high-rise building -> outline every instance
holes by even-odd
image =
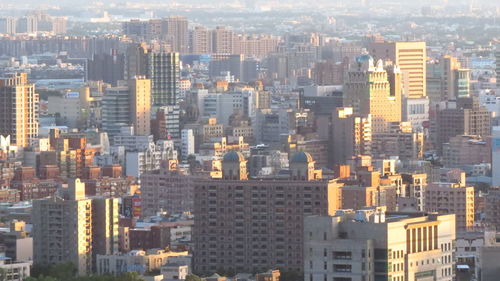
[[[125,65],[124,60],[124,54],[118,54],[118,50],[113,49],[110,54],[94,54],[92,58],[87,61],[87,68],[86,70],[87,80],[94,81],[102,81],[116,86],[118,81],[124,79],[124,69]]]
[[[129,125],[133,126],[134,135],[148,136],[151,132],[150,126],[151,102],[151,81],[142,77],[137,76],[127,82],[123,81],[116,87],[107,88],[102,101],[102,128],[111,137],[120,133],[121,128]]]
[[[28,82],[27,73],[13,73],[4,78],[0,78],[0,113],[0,134],[4,136],[10,135],[11,144],[20,147],[25,147],[29,146],[31,141],[37,138],[38,134],[38,109],[39,97],[35,90],[35,85]]]
[[[118,85],[120,86],[107,88],[104,96],[102,100],[102,127],[103,131],[107,132],[110,138],[120,133],[121,127],[128,126],[130,123],[130,106],[129,95],[130,95],[128,86],[122,85]]]
[[[347,78],[344,84],[344,105],[353,107],[355,114],[367,115],[370,114],[372,121],[372,133],[386,132],[389,128],[389,122],[401,122],[401,88],[400,73],[397,66],[392,68],[389,72],[384,69],[383,61],[379,60],[375,66],[373,58],[369,56],[365,55],[357,58],[356,62],[352,66],[347,74]],[[396,86],[391,88],[391,84]]]
[[[436,115],[434,120],[432,120],[430,129],[434,144],[435,149],[441,151],[444,143],[448,143],[451,138],[460,135],[475,135],[484,137],[491,135],[491,114],[485,107],[480,105],[476,97],[472,97],[470,98],[462,98],[452,101],[441,103],[436,109]]]
[[[497,46],[497,51],[495,52],[496,64],[496,75],[497,73],[496,79],[497,83],[496,85],[498,90],[500,87],[500,49],[499,51]]]
[[[180,81],[180,62],[179,53],[153,52],[149,52],[148,55],[146,77],[151,80],[151,88],[152,102],[154,106],[177,105],[177,96],[179,91]]]
[[[305,218],[304,237],[304,280],[321,281],[327,280],[340,281],[350,280],[354,281],[369,280],[425,280],[448,281],[454,280],[455,274],[454,244],[456,236],[454,214],[442,215],[419,213],[385,213],[383,208],[372,208],[355,211],[349,210],[338,210],[336,216],[314,216]]]
[[[189,52],[189,41],[188,22],[187,18],[183,16],[174,15],[170,16],[166,19],[166,33],[168,37],[166,42],[170,42],[173,51],[185,54]]]
[[[493,127],[492,140],[492,186],[495,187],[499,187],[500,185],[500,127],[496,126],[497,127]]]
[[[332,116],[331,127],[331,148],[333,155],[332,164],[337,165],[344,164],[354,156],[361,155],[371,155],[372,138],[371,117],[370,115],[363,116],[361,115],[354,115],[352,107],[339,107],[334,112]]]
[[[233,31],[227,29],[223,26],[217,26],[212,32],[212,37],[211,41],[212,43],[212,52],[216,54],[234,54],[234,35]]]
[[[402,73],[404,84],[407,91],[405,94],[408,97],[420,98],[426,95],[426,42],[374,42],[369,44],[368,51],[376,60],[381,59],[387,61],[392,61],[393,64],[398,65]]]
[[[36,33],[38,30],[38,21],[36,16],[30,15],[21,18],[17,20],[16,31],[18,33]]]
[[[460,63],[456,57],[444,56],[438,60],[428,63],[426,68],[427,72],[427,95],[433,105],[441,101],[452,100],[458,98],[469,97],[470,93],[470,70],[468,69],[462,68]]]
[[[114,199],[86,199],[85,194],[85,185],[78,179],[73,179],[65,193],[62,197],[57,196],[33,201],[33,217],[34,263],[41,266],[55,264],[63,262],[72,262],[76,267],[80,275],[86,275],[92,272],[94,259],[97,254],[112,254],[118,251],[118,201]]]
[[[212,52],[212,39],[211,32],[206,28],[202,26],[196,26],[191,32],[191,53],[196,54],[208,54]]]
[[[150,127],[151,113],[151,80],[139,77],[135,77],[137,78],[130,80],[128,84],[129,90],[130,114],[130,122],[134,127],[134,131],[135,135],[141,135],[146,136],[150,135],[151,131]]]
[[[195,182],[194,193],[194,207],[195,223],[193,237],[195,250],[193,263],[195,272],[212,273],[221,270],[237,272],[258,272],[266,268],[278,268],[299,274],[303,271],[304,253],[303,227],[304,217],[312,215],[332,215],[340,205],[339,185],[335,180],[321,180],[321,171],[314,168],[314,162],[310,154],[303,152],[297,153],[291,157],[289,177],[256,180],[248,179],[246,161],[242,153],[233,151],[224,155],[222,163],[222,179],[200,179]]]
[[[10,34],[11,35],[16,33],[16,19],[13,17],[6,17],[4,18],[0,18],[0,33],[6,34]]]

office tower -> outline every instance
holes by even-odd
[[[470,70],[462,68],[460,63],[456,57],[446,56],[442,56],[439,60],[428,63],[426,67],[427,71],[427,95],[433,105],[442,101],[453,100],[458,98],[469,97],[470,95]]]
[[[181,132],[181,153],[182,159],[187,159],[189,155],[191,155],[195,153],[195,141],[193,131],[192,129],[183,129]]]
[[[291,159],[289,176],[254,180],[248,178],[246,160],[240,152],[231,151],[224,155],[222,163],[222,179],[200,179],[195,182],[194,193],[194,211],[195,219],[193,237],[195,250],[193,259],[194,272],[212,273],[220,270],[236,272],[257,272],[271,268],[278,268],[299,274],[303,271],[304,253],[303,223],[306,216],[315,215],[332,215],[340,205],[339,184],[332,180],[321,180],[321,171],[314,168],[314,161],[308,153],[302,152],[294,154]]]
[[[425,210],[429,212],[437,212],[441,214],[456,214],[456,223],[457,231],[466,231],[472,229],[474,222],[474,187],[465,185],[465,179],[463,182],[457,183],[447,183],[443,182],[429,183],[426,190],[425,201]]]
[[[148,64],[146,77],[151,80],[151,88],[152,102],[154,106],[177,105],[177,96],[179,91],[180,81],[180,62],[179,53],[153,52],[149,52],[147,62]]]
[[[188,21],[186,17],[182,16],[169,16],[166,20],[166,33],[168,37],[167,40],[171,45],[174,52],[185,54],[189,52],[188,37],[189,37],[188,28]]]
[[[208,54],[212,53],[212,38],[211,33],[206,27],[200,26],[196,26],[191,32],[191,53],[194,54]]]
[[[368,51],[376,60],[381,59],[387,61],[392,61],[393,64],[399,66],[402,73],[405,88],[407,89],[406,96],[412,98],[420,98],[426,95],[426,42],[374,42],[369,44]]]
[[[146,136],[150,135],[151,131],[150,127],[151,113],[151,80],[139,77],[135,77],[137,78],[130,80],[128,84],[129,90],[130,114],[130,122],[134,127],[134,131],[135,135],[141,135]]]
[[[356,62],[353,64],[347,74],[347,78],[344,84],[344,105],[353,107],[355,114],[367,115],[370,114],[372,121],[372,130],[373,134],[388,131],[390,122],[401,122],[401,104],[400,79],[400,74],[398,67],[394,67],[389,73],[384,68],[383,63],[380,59],[375,66],[374,59],[367,55],[358,57]],[[391,88],[391,83],[396,86]]]
[[[31,141],[37,138],[38,134],[38,109],[39,97],[35,90],[35,85],[28,83],[27,73],[14,73],[9,74],[5,77],[0,79],[0,113],[0,135],[6,136],[10,135],[11,144],[20,147],[25,147],[29,146]]]
[[[107,132],[111,140],[114,135],[120,134],[120,128],[130,124],[130,95],[128,86],[120,85],[116,87],[111,87],[106,89],[104,96],[102,100],[102,127],[103,131]]]
[[[85,199],[85,186],[78,178],[70,181],[69,186],[62,197],[57,196],[33,201],[33,216],[34,264],[41,266],[45,266],[65,262],[71,262],[76,266],[79,275],[86,275],[92,272],[93,261],[97,253],[114,254],[117,249],[118,203],[117,199]]]
[[[116,86],[118,81],[124,79],[125,63],[125,58],[123,54],[118,54],[118,49],[113,49],[110,54],[94,54],[92,58],[87,61],[87,80],[94,81],[102,81],[111,85]]]
[[[216,54],[234,54],[234,35],[233,31],[227,29],[223,26],[217,26],[212,32],[212,52]]]
[[[431,124],[431,136],[435,136],[433,140],[435,149],[442,151],[443,144],[449,142],[450,138],[459,135],[468,135],[487,136],[491,135],[491,113],[484,107],[480,105],[478,99],[474,97],[469,98],[462,98],[452,101],[442,103],[436,107],[436,114],[435,118]]]
[[[453,281],[455,276],[455,216],[420,213],[389,213],[385,214],[382,208],[375,208],[355,211],[349,210],[339,210],[335,216],[317,216],[305,218],[304,237],[304,253],[305,257],[304,268],[304,280],[321,281],[328,280],[339,281],[350,280],[354,281],[369,280],[422,280]]]
[[[372,137],[371,116],[369,115],[364,116],[354,114],[352,107],[337,107],[332,115],[331,124],[331,149],[333,154],[332,164],[337,165],[344,164],[354,156],[361,155],[371,155]]]
[[[7,34],[11,35],[16,33],[16,19],[12,17],[3,17],[5,18],[0,18],[0,33]]]
[[[496,126],[497,127],[493,127],[493,131],[492,136],[493,136],[492,141],[492,185],[494,187],[499,187],[500,185],[500,127]]]

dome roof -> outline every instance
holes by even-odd
[[[312,162],[314,161],[312,157],[309,153],[305,152],[296,152],[292,157],[290,162],[297,163],[307,163]]]
[[[245,157],[244,156],[241,152],[231,151],[227,153],[226,153],[223,158],[223,162],[238,162],[245,161]]]

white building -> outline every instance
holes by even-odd
[[[181,133],[181,151],[182,159],[187,159],[188,156],[195,153],[195,141],[194,134],[192,129],[183,129]]]
[[[403,121],[411,122],[412,128],[417,129],[421,129],[425,123],[429,121],[429,100],[426,96],[422,98],[406,98],[402,101],[404,102],[403,107],[402,117]]]
[[[331,280],[336,281],[344,280],[357,281],[377,280],[408,281],[426,280],[443,281],[451,281],[455,278],[454,265],[455,215],[441,215],[417,213],[396,213],[386,216],[382,208],[353,211],[349,210],[338,210],[336,216],[313,216],[305,218],[304,233],[304,280],[315,281]]]
[[[174,144],[172,140],[162,140],[164,141],[159,141],[155,144],[150,142],[149,148],[145,150],[126,151],[125,158],[125,171],[126,176],[132,176],[138,178],[143,173],[149,171],[159,170],[161,166],[162,161],[173,159],[177,159],[177,152],[174,147]]]
[[[10,258],[6,257],[0,257],[0,269],[4,271],[4,275],[2,280],[17,281],[21,281],[26,280],[30,276],[30,272],[31,262],[13,262]]]

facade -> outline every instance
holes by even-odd
[[[429,212],[437,212],[441,214],[456,214],[456,223],[457,231],[465,231],[469,230],[473,227],[475,210],[474,207],[474,187],[469,186],[469,188],[462,183],[452,183],[439,182],[435,183],[429,183],[426,190],[425,201],[425,210]]]
[[[427,84],[429,85],[428,96],[433,105],[441,101],[452,100],[457,98],[470,97],[470,92],[469,86],[470,82],[470,70],[462,68],[460,63],[457,58],[449,56],[444,56],[437,61],[431,62],[427,64]]]
[[[367,115],[370,114],[372,121],[372,130],[373,134],[387,131],[389,122],[401,122],[401,74],[396,66],[388,72],[384,68],[383,62],[380,59],[375,66],[373,58],[366,56],[359,56],[347,74],[347,78],[344,84],[344,105],[353,107],[355,114]]]
[[[0,268],[3,272],[3,276],[5,280],[14,281],[22,281],[27,279],[30,275],[31,262],[14,262],[9,258],[3,256],[0,260]]]
[[[404,78],[404,82],[406,90],[406,96],[412,98],[420,98],[426,96],[426,62],[427,58],[426,51],[426,42],[373,42],[368,47],[368,51],[376,60],[381,59],[385,61],[390,61],[394,64],[399,66]]]
[[[195,141],[193,131],[192,129],[183,129],[181,132],[181,153],[182,159],[187,159],[188,156],[194,154],[195,152]]]
[[[147,68],[146,77],[151,80],[151,95],[153,105],[156,106],[177,105],[177,96],[179,91],[180,81],[180,60],[179,53],[155,52],[150,50],[147,56]]]
[[[191,176],[185,175],[175,170],[175,166],[171,171],[170,166],[168,169],[164,168],[157,171],[145,173],[141,174],[141,184],[142,214],[145,216],[150,216],[154,215],[161,210],[171,213],[179,213],[192,211],[194,206],[193,200],[194,178]]]
[[[130,122],[134,127],[134,131],[135,135],[139,135],[146,136],[150,135],[151,131],[150,127],[151,111],[151,80],[137,77],[129,81],[129,85],[130,118]]]
[[[358,116],[353,113],[353,109],[349,107],[344,107],[342,108],[337,108],[332,116],[331,127],[331,140],[333,155],[332,163],[335,165],[345,164],[347,160],[351,159],[353,156],[362,155],[371,155],[372,145],[372,139],[371,116]]]
[[[38,109],[39,97],[35,90],[34,84],[29,84],[27,73],[14,73],[0,79],[0,111],[2,114],[0,117],[0,135],[10,135],[11,144],[20,147],[26,147],[30,145],[30,142],[38,137]]]
[[[140,274],[143,274],[151,272],[155,270],[159,270],[163,265],[167,263],[170,257],[187,256],[188,252],[174,252],[157,249],[152,249],[148,251],[133,250],[125,254],[101,255],[97,255],[97,267],[96,271],[98,275],[109,274],[118,275],[122,273],[131,272],[136,272]]]
[[[408,281],[427,280],[452,281],[455,277],[454,243],[455,239],[455,226],[454,215],[440,215],[420,213],[392,213],[385,214],[383,210],[375,209],[355,210],[339,210],[336,216],[312,216],[306,218],[304,230],[304,279],[314,281],[332,280],[336,281],[389,280]]]
[[[107,132],[111,140],[114,135],[119,134],[121,127],[130,125],[130,109],[129,88],[123,85],[117,87],[107,88],[104,96],[102,100],[102,127],[103,131]]]
[[[66,195],[62,197],[54,196],[50,198],[33,201],[33,218],[34,264],[43,266],[70,261],[74,263],[80,275],[86,275],[92,272],[94,258],[97,253],[104,254],[111,254],[117,251],[118,243],[118,202],[114,199],[85,199],[85,185],[78,178],[70,183]]]
[[[491,135],[491,114],[485,107],[481,106],[476,98],[460,98],[460,99],[442,104],[437,109],[435,121],[431,122],[431,135],[435,135],[434,144],[436,149],[442,152],[442,145],[449,142],[450,138],[459,135],[475,135],[483,137]]]
[[[459,167],[465,165],[469,165],[485,163],[490,163],[492,155],[491,154],[491,142],[489,138],[484,139],[479,136],[475,136],[459,135],[460,136],[451,137],[448,143],[443,144],[443,164],[447,167]]]
[[[492,163],[492,186],[496,187],[500,186],[500,127],[493,127],[492,140]]]
[[[319,171],[314,169],[314,162],[309,154],[300,151],[292,157],[290,165],[290,178],[249,180],[247,176],[246,161],[241,153],[229,152],[224,157],[222,164],[222,179],[197,180],[194,189],[194,214],[195,218],[193,238],[195,250],[194,255],[194,272],[210,274],[219,270],[239,272],[257,272],[277,267],[300,273],[303,268],[303,239],[302,232],[304,217],[311,215],[332,214],[340,205],[339,186],[335,181],[321,180]]]

